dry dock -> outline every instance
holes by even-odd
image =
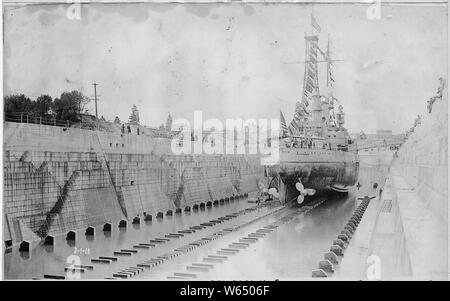
[[[132,154],[119,158],[108,166],[100,159],[106,155],[100,150],[110,147],[108,136],[81,146],[90,149],[93,159],[73,153],[58,153],[58,144],[53,145],[54,151],[49,153],[41,150],[26,151],[20,143],[10,143],[6,163],[6,203],[7,222],[4,255],[6,279],[84,279],[223,280],[307,280],[313,279],[335,280],[448,280],[448,257],[447,96],[434,102],[432,109],[410,133],[400,149],[391,153],[381,152],[379,158],[373,152],[369,155],[360,154],[359,184],[346,195],[327,195],[310,199],[301,206],[291,206],[277,202],[257,205],[253,198],[258,189],[256,184],[262,173],[257,164],[246,158],[231,159],[223,158],[214,164],[193,158],[163,161]],[[81,212],[84,218],[64,224],[64,217],[71,217],[76,207],[64,206],[53,217],[55,221],[47,236],[39,240],[31,231],[45,218],[34,213],[39,210],[38,201],[49,202],[52,189],[38,189],[33,186],[44,184],[44,188],[62,186],[52,174],[65,178],[72,167],[64,169],[65,156],[75,156],[73,169],[85,171],[77,182],[70,183],[65,205],[83,201],[77,195],[97,196],[97,202],[86,203]],[[144,193],[136,194],[131,193],[149,185],[159,186],[165,183],[180,183],[184,189],[179,205],[159,199],[155,202]],[[91,210],[112,201],[84,184],[97,185],[98,181],[88,181],[94,179],[106,179],[105,186],[124,206],[115,210]],[[144,176],[165,169],[165,164],[185,171],[179,179],[171,177],[148,178]],[[9,125],[12,141],[19,142],[28,125]],[[141,159],[147,159],[144,170],[131,174],[120,174]],[[194,170],[203,170],[212,177],[195,177]],[[32,127],[46,133],[60,129]],[[108,156],[115,159],[114,144]],[[43,155],[49,158],[47,165],[40,161]],[[175,189],[177,185],[163,186],[164,190]],[[98,176],[99,171],[109,174],[106,178]],[[135,214],[145,210],[153,215]],[[28,173],[32,176],[18,177]]]
[[[448,274],[448,156],[448,105],[447,90],[445,89],[441,97],[436,100],[431,109],[410,132],[406,141],[387,163],[386,179],[381,184],[382,193],[373,193],[368,195],[374,197],[369,203],[343,251],[343,256],[337,256],[338,262],[333,265],[334,273],[325,274],[336,279],[389,280],[448,280]],[[369,161],[373,163],[373,155]]]

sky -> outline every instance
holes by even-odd
[[[328,34],[331,38],[333,58],[345,60],[335,63],[334,74],[335,81],[334,95],[343,106],[346,114],[346,126],[350,132],[374,132],[378,129],[390,129],[397,133],[410,129],[417,114],[426,114],[426,102],[437,90],[439,77],[447,78],[447,8],[443,5],[382,5],[380,19],[370,20],[366,15],[368,4],[317,4],[313,6],[304,4],[96,4],[82,5],[80,19],[68,19],[67,14],[68,5],[45,5],[11,6],[4,8],[4,94],[23,93],[34,99],[42,93],[57,97],[64,91],[78,90],[89,96],[94,96],[92,83],[97,82],[99,116],[112,120],[117,116],[126,122],[133,104],[137,104],[142,124],[157,126],[165,121],[169,111],[174,118],[193,119],[194,110],[202,110],[205,118],[278,118],[281,109],[289,122],[292,118],[296,101],[300,100],[302,92],[304,65],[296,62],[305,60],[304,35],[311,30],[310,15],[312,10],[322,29],[319,38],[320,47],[325,48]],[[87,107],[94,114],[94,105],[92,101]]]

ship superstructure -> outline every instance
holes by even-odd
[[[303,62],[305,67],[304,70],[303,91],[301,101],[296,102],[296,105],[293,119],[288,127],[288,131],[283,132],[283,137],[302,137],[316,139],[320,137],[325,139],[329,149],[334,148],[343,149],[347,147],[350,137],[347,131],[343,126],[345,122],[345,115],[342,105],[339,105],[338,99],[334,97],[333,92],[334,83],[333,70],[334,62],[339,61],[331,59],[330,38],[329,36],[326,51],[322,51],[319,45],[319,39],[320,27],[311,14],[311,21],[313,29],[310,34],[305,34],[306,60]],[[319,90],[319,63],[326,63],[326,87],[324,91]],[[320,53],[322,60],[318,58]]]
[[[296,187],[303,187],[318,190],[330,189],[341,192],[347,192],[356,182],[359,164],[357,153],[349,150],[352,143],[350,136],[344,127],[345,115],[343,108],[333,94],[334,79],[332,71],[335,60],[331,60],[330,39],[327,44],[326,51],[322,51],[319,46],[319,39],[320,27],[311,14],[312,34],[305,34],[305,41],[306,53],[302,98],[296,103],[293,119],[288,126],[284,121],[284,117],[281,111],[280,156],[279,163],[266,167],[266,172],[272,177],[271,186],[278,188],[281,201],[289,201],[297,198],[299,202],[303,200],[302,193]],[[319,63],[326,63],[326,91],[319,90]],[[318,60],[320,55],[322,60]]]

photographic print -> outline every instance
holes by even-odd
[[[3,276],[4,280],[138,280],[187,281],[216,280],[289,281],[312,280],[448,280],[448,2],[354,1],[317,1],[141,2],[117,2],[3,1],[3,154],[2,194]],[[246,289],[229,286],[222,294],[265,295],[270,288],[249,285]],[[219,294],[187,287],[179,295]]]

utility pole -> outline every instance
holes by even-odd
[[[97,90],[96,88],[98,84],[97,83],[93,83],[94,88],[94,92],[95,108],[95,113],[97,120],[98,118],[97,103]]]

